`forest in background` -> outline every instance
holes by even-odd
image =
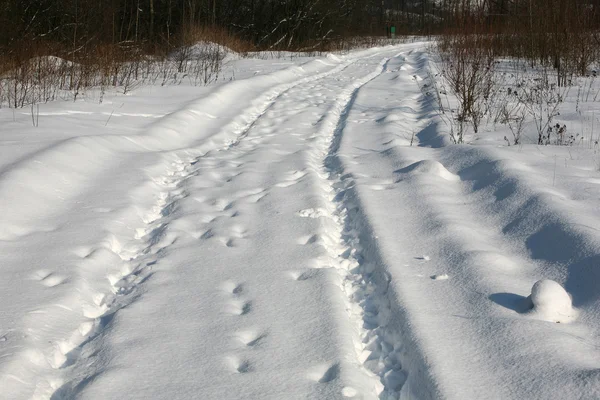
[[[0,6],[0,50],[5,54],[68,51],[74,56],[101,45],[135,46],[147,52],[165,51],[193,39],[193,31],[218,30],[221,37],[225,33],[246,42],[248,49],[258,50],[271,49],[299,50],[304,48],[324,46],[342,38],[370,35],[380,36],[386,34],[386,26],[395,25],[398,33],[427,35],[468,30],[518,34],[564,33],[598,28],[599,0],[446,0],[190,0],[4,0]]]
[[[323,45],[341,37],[385,34],[385,24],[391,10],[403,10],[411,16],[411,23],[416,27],[424,22],[417,14],[426,12],[419,4],[403,2],[401,6],[379,0],[193,0],[5,0],[0,8],[0,46],[4,52],[31,51],[34,47],[50,46],[49,51],[55,51],[60,48],[76,53],[100,45],[136,46],[148,52],[163,51],[184,44],[199,30],[214,30],[223,35],[223,31],[246,42],[248,49],[258,50],[271,49],[297,50],[308,46]]]
[[[177,82],[177,73],[193,71],[195,83],[209,84],[218,74],[224,46],[241,54],[262,50],[311,52],[345,50],[354,46],[371,44],[391,33],[389,27],[394,25],[398,35],[438,35],[441,51],[455,59],[462,57],[466,63],[482,63],[474,58],[514,57],[554,68],[564,83],[573,74],[585,74],[589,66],[598,60],[600,16],[600,0],[245,0],[3,0],[0,5],[0,103],[15,107],[54,99],[58,90],[70,90],[76,99],[81,88],[95,86],[123,86],[126,92],[140,78],[160,83]],[[199,54],[191,48],[199,42],[209,44]]]

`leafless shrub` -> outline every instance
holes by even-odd
[[[526,106],[521,101],[517,101],[512,103],[505,102],[500,109],[499,114],[501,117],[501,123],[508,125],[513,137],[512,144],[517,145],[521,144],[521,140],[523,132],[524,123],[528,114]]]
[[[126,94],[141,84],[179,84],[187,77],[192,85],[207,85],[219,79],[225,55],[231,48],[245,56],[254,47],[249,42],[236,37],[219,27],[197,27],[183,30],[178,39],[168,40],[164,46],[146,44],[130,40],[114,44],[96,43],[85,43],[81,46],[37,42],[32,39],[23,39],[27,46],[15,46],[0,53],[0,106],[21,107],[54,100],[59,97],[75,100],[85,93],[99,93],[98,100],[102,102],[107,90],[112,87]]]
[[[438,49],[442,62],[442,73],[451,91],[456,97],[458,101],[458,110],[456,119],[457,125],[452,138],[455,143],[463,143],[465,130],[465,124],[470,123],[476,135],[485,112],[485,100],[489,98],[492,93],[494,75],[493,71],[494,65],[493,58],[488,49],[482,45],[479,35],[454,35],[445,37],[440,43]]]
[[[538,144],[544,144],[549,140],[548,129],[552,124],[555,117],[559,115],[559,108],[569,88],[561,88],[555,83],[549,81],[547,73],[543,73],[540,77],[534,78],[533,84],[524,83],[518,92],[519,100],[524,106],[533,120],[538,134]]]

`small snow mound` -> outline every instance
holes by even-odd
[[[400,170],[399,172],[414,174],[418,173],[421,174],[429,174],[438,176],[446,180],[451,181],[457,181],[461,179],[458,176],[452,173],[445,168],[444,165],[437,161],[433,160],[421,160],[410,165]]]
[[[531,293],[529,297],[533,306],[533,312],[537,314],[540,318],[549,321],[560,323],[564,323],[572,321],[575,316],[575,311],[572,306],[572,302],[571,297],[560,284],[552,280],[539,280],[533,285]]]

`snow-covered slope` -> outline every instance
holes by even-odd
[[[9,399],[242,399],[363,399],[600,398],[600,306],[598,172],[578,165],[556,168],[556,158],[533,147],[452,146],[432,99],[415,82],[426,75],[425,43],[413,43],[294,62],[262,61],[259,67],[240,59],[247,77],[206,89],[148,88],[96,105],[89,103],[55,103],[42,110],[39,128],[26,128],[29,116],[0,109],[3,122],[0,156],[0,398]]]
[[[435,109],[418,89],[407,91],[413,76],[427,73],[423,69],[426,54],[415,52],[396,64],[397,71],[406,70],[411,74],[383,75],[359,92],[355,103],[369,106],[352,108],[344,134],[341,151],[346,157],[345,172],[352,177],[365,224],[372,233],[364,241],[378,245],[378,252],[374,256],[389,280],[393,316],[388,322],[390,335],[397,335],[404,353],[403,360],[408,373],[408,382],[403,389],[412,398],[516,398],[598,398],[600,394],[599,378],[600,354],[598,345],[600,280],[598,261],[600,220],[582,203],[571,198],[570,193],[553,187],[552,157],[542,157],[533,146],[522,151],[512,148],[460,146],[444,146],[442,125],[433,113]],[[565,286],[579,315],[571,324],[555,324],[571,320],[545,322],[543,317],[529,310],[528,296],[534,283],[543,278],[556,280]],[[598,193],[599,188],[590,185],[599,172],[575,170],[570,174],[587,177],[584,185]],[[401,132],[415,132],[414,147],[406,146],[407,137],[398,137],[398,125]],[[394,90],[405,95],[386,99]]]

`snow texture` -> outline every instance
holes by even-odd
[[[32,127],[28,111],[0,109],[0,398],[5,399],[485,399],[600,399],[600,220],[599,216],[600,181],[592,150],[581,149],[571,158],[564,147],[506,146],[485,140],[462,146],[452,145],[434,97],[421,89],[430,76],[427,43],[418,42],[313,58],[225,60],[238,80],[205,87],[140,87],[128,95],[108,93],[99,105],[91,91],[77,101],[40,104],[39,127]]]

